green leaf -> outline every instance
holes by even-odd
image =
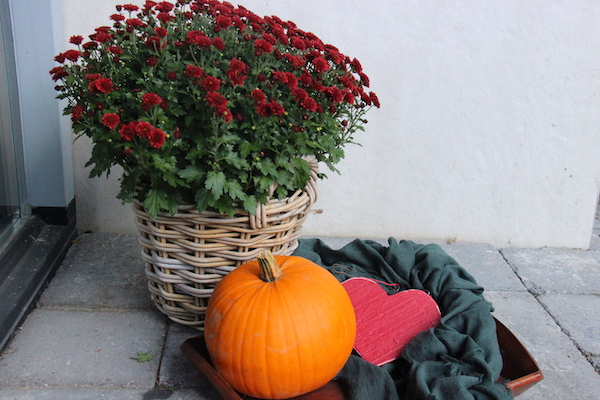
[[[195,166],[191,165],[178,172],[179,177],[186,180],[188,182],[200,182],[204,180],[206,173]]]
[[[171,208],[169,203],[165,192],[161,190],[154,189],[150,189],[147,194],[144,203],[144,205],[148,212],[152,217],[156,217],[161,209],[169,210]]]
[[[247,196],[245,200],[243,202],[243,208],[253,214],[255,215],[258,204],[257,198],[254,196]]]
[[[214,203],[214,197],[210,191],[204,188],[200,188],[196,193],[195,197],[196,207],[199,212],[206,210],[211,205]]]
[[[226,178],[224,173],[220,171],[210,171],[207,176],[206,182],[205,183],[205,187],[210,190],[216,199],[220,198],[223,194],[225,182],[226,182]]]
[[[277,169],[275,165],[272,160],[268,159],[263,159],[257,162],[256,161],[256,165],[257,169],[265,175],[273,176],[274,177],[278,175]]]
[[[229,194],[231,198],[236,199],[245,200],[246,196],[246,194],[243,189],[240,183],[236,181],[226,181],[224,187],[225,191]]]
[[[153,162],[155,167],[161,171],[166,172],[172,172],[175,168],[176,161],[175,157],[171,156],[166,158],[156,153],[150,153]]]
[[[138,352],[137,355],[129,358],[135,360],[139,363],[143,363],[152,361],[153,357],[152,351],[148,353],[147,353]]]
[[[165,173],[163,176],[163,180],[168,183],[171,187],[175,188],[182,187],[189,187],[189,185],[183,180],[179,178],[176,174],[172,173]]]

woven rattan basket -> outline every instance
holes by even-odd
[[[310,159],[311,177],[305,189],[296,191],[292,196],[281,200],[272,200],[258,208],[256,215],[250,215],[242,210],[232,218],[210,211],[198,212],[194,206],[181,206],[175,215],[161,214],[154,218],[149,216],[140,202],[134,202],[133,206],[148,279],[148,285],[152,300],[157,308],[175,322],[203,330],[207,302],[218,282],[229,272],[243,263],[252,260],[262,251],[267,249],[276,255],[289,255],[296,249],[302,226],[316,198],[317,162]]]

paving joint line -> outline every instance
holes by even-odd
[[[600,376],[600,366],[595,365],[592,358],[595,355],[588,352],[579,345],[574,339],[571,334],[552,313],[540,299],[539,297],[549,293],[548,291],[540,292],[536,291],[532,288],[525,284],[524,279],[519,274],[517,270],[508,260],[504,255],[501,248],[499,252],[502,257],[521,282],[527,291],[538,303],[542,308],[550,317],[560,330],[578,350],[581,354],[590,364]],[[532,282],[533,285],[538,286]]]

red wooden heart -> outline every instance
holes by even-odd
[[[394,294],[388,295],[378,283],[368,278],[351,278],[342,283],[349,295],[355,310],[357,325],[357,330],[354,348],[362,358],[378,366],[394,361],[398,357],[409,342],[418,334],[437,325],[441,317],[441,313],[435,300],[424,291],[411,289]]]

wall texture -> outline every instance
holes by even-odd
[[[600,51],[600,3],[590,0],[511,1],[452,1],[382,0],[368,4],[358,0],[305,0],[301,2],[258,0],[239,0],[241,4],[260,15],[276,15],[314,33],[349,56],[358,58],[371,79],[371,89],[378,94],[383,107],[370,113],[366,131],[356,136],[363,146],[348,146],[345,160],[338,165],[342,175],[331,173],[320,185],[318,207],[324,213],[312,215],[305,228],[305,234],[363,237],[395,237],[401,239],[452,239],[492,243],[497,246],[558,247],[588,248],[598,198],[600,171]],[[130,207],[116,199],[118,171],[108,178],[90,180],[83,165],[90,153],[90,144],[82,138],[73,144],[79,229],[119,232],[135,231]],[[66,42],[71,35],[92,33],[94,27],[109,24],[108,17],[122,1],[62,0]]]

